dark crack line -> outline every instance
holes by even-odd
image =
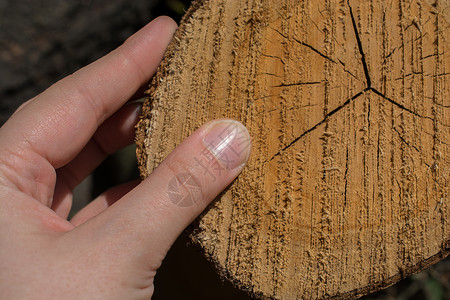
[[[270,28],[286,39],[289,40],[289,38],[278,30],[276,28],[270,27]]]
[[[360,79],[348,70],[346,68],[345,64],[339,59],[338,58],[338,62],[331,58],[312,46],[306,43],[301,41],[296,38],[293,38],[293,40],[303,46],[308,48],[317,54],[329,61],[335,64],[340,64],[343,68],[344,72],[348,73],[350,75],[357,80],[361,80]],[[283,34],[278,30],[274,28],[270,28],[286,39],[290,39],[285,35]]]
[[[423,156],[419,149],[416,146],[412,145],[406,141],[406,140],[400,133],[394,125],[393,129],[397,134],[403,143],[404,143],[409,147],[413,149],[423,158]],[[424,164],[428,167],[430,168],[430,165],[424,161]]]
[[[331,58],[321,52],[312,46],[306,43],[301,41],[294,37],[293,40],[300,44],[300,45],[304,46],[308,48],[322,57],[336,64],[337,64],[337,62]],[[288,40],[290,39],[285,35],[275,28],[270,28],[275,31],[284,38]]]
[[[352,97],[348,99],[341,105],[336,108],[330,112],[318,123],[304,132],[303,133],[281,149],[268,160],[270,162],[276,157],[282,154],[286,150],[292,146],[301,139],[305,136],[313,131],[321,125],[325,123],[331,117],[339,111],[355,100],[367,91],[370,91],[381,97],[389,102],[394,105],[403,110],[420,118],[428,119],[432,121],[436,121],[432,118],[427,116],[423,116],[413,111],[391,99],[383,94],[377,90],[373,88],[366,88],[366,89],[358,93]],[[413,148],[420,153],[416,146],[411,146],[400,134],[394,126],[394,129],[402,140],[409,146]],[[443,126],[447,126],[446,124],[442,124]]]
[[[314,25],[319,32],[323,35],[324,33],[319,27],[307,13],[306,16]]]
[[[440,53],[436,53],[430,54],[421,58],[420,59],[420,60],[424,60],[429,58],[437,56],[441,56],[445,54],[446,52],[444,51]]]
[[[356,79],[359,80],[357,77],[348,70],[346,69],[345,65],[342,61],[338,59],[338,62],[321,52],[317,49],[310,45],[297,39],[298,38],[293,38],[294,40],[295,41],[301,45],[308,48],[322,57],[331,62],[335,64],[340,64],[343,68],[344,72],[348,73],[350,75]]]
[[[430,77],[436,78],[434,77],[438,77],[450,75],[450,73],[444,73],[440,74],[433,75]]]
[[[356,99],[369,89],[365,89],[364,91],[358,93],[352,97],[348,99],[341,105],[330,112],[318,123],[304,132],[299,136],[292,141],[287,145],[285,146],[270,158],[268,161],[271,161],[293,145],[302,138],[313,131],[321,125],[325,123],[331,117]]]
[[[346,155],[346,163],[344,177],[345,181],[344,198],[344,212],[347,205],[348,186],[348,179],[349,161],[349,148],[347,144]]]
[[[348,0],[347,2],[350,10],[350,14],[356,38],[358,47],[360,54],[365,76],[366,78],[367,88],[370,89],[372,85],[371,84],[371,79],[369,73],[368,67],[366,61],[365,55],[363,50],[361,38],[360,38],[358,30],[351,6]]]
[[[301,41],[294,37],[293,40],[302,45],[308,48],[322,57],[336,64],[337,64],[337,62],[328,56],[324,54],[312,46],[306,43]]]
[[[301,45],[308,48],[322,57],[331,62],[335,64],[340,64],[343,68],[344,72],[348,73],[350,75],[356,79],[359,80],[359,78],[357,77],[352,73],[348,70],[347,70],[345,65],[338,57],[338,61],[336,61],[330,57],[326,55],[317,49],[310,45],[306,43],[301,41],[294,37],[293,40],[300,44]],[[287,39],[289,38],[276,29],[272,28],[275,31],[283,37]]]
[[[261,55],[265,57],[270,58],[281,60],[282,60],[282,58],[278,56],[271,55],[265,54],[261,52],[260,53]]]
[[[404,77],[399,77],[394,79],[395,81],[407,79],[405,78],[410,77],[414,75],[420,75],[425,77],[429,76],[427,77],[434,77],[429,74],[426,74],[422,72],[412,72],[410,73],[409,73],[403,76]]]
[[[438,106],[444,108],[448,108],[446,109],[450,108],[450,105],[445,105],[435,102],[433,103]],[[431,99],[432,99],[434,98],[428,97],[426,98]]]
[[[302,82],[286,84],[282,84],[275,86],[272,87],[289,87],[293,86],[310,85],[314,85],[323,83],[323,81],[315,81],[313,82]]]
[[[283,78],[281,76],[276,74],[264,72],[265,73],[261,73],[258,75],[264,75],[273,76],[279,78]]]
[[[347,69],[346,68],[345,64],[338,58],[337,59],[342,66],[344,71],[353,77],[358,80],[361,80],[357,77]]]
[[[429,33],[424,33],[426,34],[421,35],[415,39],[414,40],[410,40],[408,41],[404,44],[394,48],[383,60],[382,65],[386,64],[387,60],[398,50],[402,49],[403,48],[410,43],[413,43],[419,40],[424,38]],[[422,58],[423,59],[430,57],[430,54],[429,56]],[[435,56],[437,54],[432,54],[431,56]]]
[[[370,91],[374,92],[377,95],[381,97],[389,102],[394,105],[403,110],[420,118],[428,119],[434,121],[436,120],[432,118],[427,116],[423,116],[412,110],[397,102],[383,94],[374,88],[370,88]]]
[[[422,33],[422,31],[418,23],[414,20],[409,25],[405,27],[404,31],[408,30],[410,27],[414,26],[420,33],[421,35]],[[426,24],[425,22],[424,26]]]
[[[384,59],[384,62],[390,58],[397,50],[398,48],[399,50],[399,47],[395,47]]]
[[[420,118],[428,119],[434,122],[437,121],[430,117],[421,115],[388,97],[372,87],[372,84],[365,54],[362,45],[362,43],[352,9],[349,0],[347,0],[353,27],[359,52],[361,56],[361,61],[365,76],[367,87],[362,91],[356,94],[352,97],[348,99],[341,105],[325,115],[323,119],[315,125],[304,132],[281,149],[268,160],[264,163],[272,161],[276,157],[281,155],[285,151],[301,139],[316,129],[321,125],[328,121],[328,119],[366,92],[371,91],[400,109]],[[301,41],[294,37],[293,40],[301,45],[306,47],[332,63],[339,64],[330,57],[324,54],[312,46],[306,43]],[[300,83],[282,84],[274,87],[285,87],[303,85],[319,84],[323,82],[298,82]],[[397,133],[400,139],[407,145],[415,150],[420,154],[421,154],[417,147],[408,143],[401,135],[397,129],[394,126],[393,128]],[[397,50],[405,45],[402,45],[393,49],[385,58],[383,63]],[[288,37],[275,28],[270,28],[286,39],[288,39]],[[356,78],[350,71],[346,70],[343,62],[338,59],[339,63],[344,67],[344,71]],[[426,34],[425,33],[415,40],[423,38]],[[444,73],[437,76],[444,76],[450,73]],[[450,126],[445,124],[441,123],[444,126]],[[425,161],[424,163],[429,166]]]
[[[420,114],[412,110],[397,102],[383,94],[374,88],[370,88],[369,90],[379,96],[386,100],[395,106],[411,114],[420,118],[425,119],[432,120],[430,121],[436,122],[436,120],[434,118],[427,116],[420,115]],[[443,126],[448,127],[450,127],[450,125],[437,121],[437,122]],[[443,106],[445,108],[449,108],[444,106]],[[440,104],[434,103],[438,105]]]

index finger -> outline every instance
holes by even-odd
[[[119,108],[144,84],[153,76],[177,27],[174,21],[167,17],[159,17],[131,37],[120,47],[106,56],[60,81],[38,96],[18,112],[5,124],[0,132],[0,145],[7,145],[10,150],[16,148],[27,157],[37,155],[47,160],[55,168],[59,168],[71,160],[83,147],[90,139],[99,125]]]

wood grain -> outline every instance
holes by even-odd
[[[160,69],[152,84],[137,131],[138,155],[142,176],[146,177],[178,143],[207,121],[224,117],[240,120],[246,125],[253,139],[252,155],[244,171],[198,220],[192,232],[192,239],[214,263],[223,276],[231,280],[239,287],[261,298],[286,299],[346,298],[359,296],[389,286],[404,277],[419,271],[448,255],[450,250],[449,200],[450,86],[450,1],[415,0],[334,1],[204,0],[195,2],[185,17]]]

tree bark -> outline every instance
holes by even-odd
[[[183,139],[207,121],[225,117],[239,120],[247,126],[253,139],[252,155],[244,171],[196,222],[192,234],[193,241],[200,246],[222,275],[238,286],[261,298],[286,299],[346,298],[359,296],[381,289],[425,268],[447,256],[450,250],[449,202],[450,76],[450,1],[404,0],[380,1],[205,0],[195,2],[184,18],[164,61],[152,83],[137,131],[138,157],[142,176],[146,177]],[[212,177],[214,169],[209,166]]]

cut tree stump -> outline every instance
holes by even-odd
[[[450,0],[382,1],[205,0],[195,2],[186,15],[152,84],[137,131],[138,155],[142,177],[146,176],[187,136],[207,121],[223,117],[237,119],[246,125],[253,139],[252,155],[243,172],[197,221],[193,229],[192,238],[216,266],[220,273],[238,286],[261,298],[286,299],[344,298],[360,296],[388,286],[427,267],[448,255],[450,250],[449,186],[450,170],[449,146],[450,140]]]

